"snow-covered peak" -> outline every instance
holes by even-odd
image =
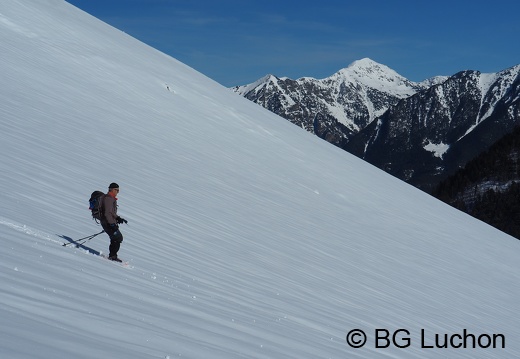
[[[520,77],[520,64],[512,67],[508,68],[497,73],[481,73],[479,81],[483,94],[489,91],[489,90],[496,91],[502,96],[504,91],[515,81]],[[497,85],[497,88],[493,90],[490,88],[494,85]],[[499,80],[500,84],[495,83]]]
[[[435,76],[428,79],[422,81],[418,84],[423,88],[428,88],[432,86],[440,84],[447,80],[450,77],[448,76]]]
[[[345,68],[328,78],[332,81],[349,82],[359,83],[371,88],[389,93],[396,96],[405,97],[412,95],[419,89],[420,85],[410,81],[387,66],[376,62],[368,58],[355,61]]]
[[[260,86],[264,86],[271,83],[276,83],[278,79],[277,77],[271,74],[267,74],[267,75],[250,84],[240,86],[236,86],[232,88],[233,91],[242,96],[254,90]]]
[[[504,97],[508,91],[510,91],[512,85],[520,76],[520,65],[518,65],[501,71],[497,73],[483,73],[477,72],[478,78],[478,83],[481,93],[481,112],[476,124],[488,118],[492,114],[497,103],[505,100]],[[514,101],[513,99],[509,99],[508,103]],[[473,127],[467,131],[469,132],[475,127]]]
[[[361,78],[365,77],[374,78],[380,77],[395,78],[404,78],[395,71],[391,69],[387,66],[379,63],[368,58],[362,58],[364,59],[357,60],[353,62],[346,68],[339,72],[345,72],[351,74],[355,74]]]
[[[481,73],[478,78],[478,83],[482,94],[487,94],[490,88],[495,82],[499,76],[497,73]]]

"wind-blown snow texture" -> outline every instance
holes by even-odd
[[[438,201],[308,133],[221,86],[188,67],[59,0],[0,2],[0,140],[0,239],[0,358],[397,358],[511,358],[520,356],[519,302],[520,290],[520,253],[518,241]],[[82,248],[62,247],[68,238],[78,238],[100,231],[89,218],[86,199],[94,189],[105,189],[112,180],[120,184],[120,214],[129,220],[120,256],[131,263],[126,268],[95,255],[107,251],[108,241],[105,235],[94,238]],[[426,345],[434,345],[435,333],[497,333],[505,336],[505,348],[421,348],[421,328],[426,332]],[[408,329],[412,342],[407,348],[376,348],[375,330]],[[351,349],[345,339],[349,330],[364,329],[369,337],[364,348]]]

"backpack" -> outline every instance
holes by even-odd
[[[100,221],[103,215],[103,200],[105,196],[104,192],[98,191],[94,191],[91,195],[89,202],[89,209],[91,210],[92,218],[97,221]]]

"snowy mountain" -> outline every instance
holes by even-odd
[[[369,59],[361,59],[328,78],[321,80],[306,78],[295,80],[280,78],[270,75],[250,85],[235,87],[234,91],[326,140],[362,158],[395,176],[427,191],[437,183],[451,174],[514,128],[519,122],[519,65],[497,73],[483,73],[476,71],[463,71],[452,76],[440,76],[417,83],[411,82],[386,66],[377,63]]]
[[[249,85],[234,87],[233,91],[285,118],[299,126],[338,146],[343,146],[355,134],[365,127],[376,118],[383,114],[391,105],[395,105],[400,99],[406,98],[421,90],[443,81],[444,77],[437,77],[421,83],[415,83],[408,80],[391,69],[370,59],[366,58],[354,62],[346,68],[325,79],[303,78],[296,80],[269,75]]]
[[[427,189],[466,164],[470,160],[486,149],[520,124],[520,64],[497,73],[487,74],[476,71],[463,71],[449,78],[442,83],[402,100],[379,118],[357,134],[344,148],[392,174],[414,185]]]
[[[0,241],[0,358],[53,358],[227,358],[512,358],[520,356],[519,304],[520,286],[520,242],[396,179],[361,160],[297,128],[272,113],[235,94],[187,66],[92,17],[61,0],[18,0],[0,2],[0,153]],[[61,244],[101,231],[90,218],[86,202],[93,190],[104,190],[112,182],[120,183],[119,212],[130,223],[121,227],[125,239],[118,255],[130,263],[126,268],[100,257],[109,247],[105,233],[77,248],[65,247]],[[362,333],[368,337],[364,347],[355,349],[346,342],[362,343]]]

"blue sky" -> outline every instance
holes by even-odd
[[[462,70],[478,70],[484,72],[496,72],[520,63],[520,4],[517,0],[475,1],[439,0],[435,1],[349,0],[156,0],[66,0],[88,13],[194,68],[227,87],[250,83],[267,74],[296,79],[302,77],[326,78],[356,60],[367,57],[388,66],[412,81],[420,81],[436,75],[451,75]]]

